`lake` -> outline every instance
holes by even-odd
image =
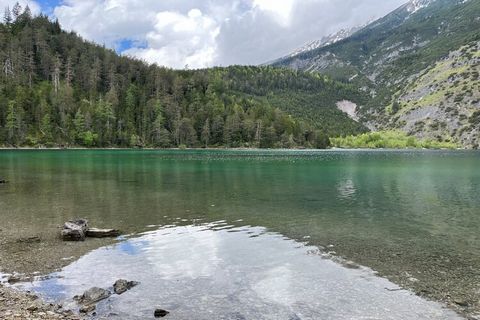
[[[461,311],[473,313],[478,311],[480,296],[480,153],[467,151],[276,151],[237,150],[135,151],[111,150],[23,151],[0,151],[0,176],[11,182],[0,188],[0,220],[5,224],[36,230],[50,228],[74,217],[85,217],[94,225],[119,228],[128,235],[118,243],[92,251],[48,280],[25,285],[53,300],[67,299],[92,286],[106,286],[122,276],[142,282],[140,286],[99,309],[104,314],[115,311],[123,318],[145,317],[154,304],[170,310],[172,319],[199,318],[236,319],[455,319],[456,315],[436,304],[399,289],[395,284],[412,289],[421,296],[455,305],[455,301],[468,304]]]

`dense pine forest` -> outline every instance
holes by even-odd
[[[366,132],[366,128],[349,118],[334,107],[337,101],[347,99],[361,104],[366,98],[352,87],[317,74],[309,74],[275,67],[244,67],[238,66],[200,70],[172,70],[116,54],[113,50],[85,41],[74,33],[62,31],[58,21],[51,21],[45,16],[33,17],[28,7],[23,9],[17,4],[12,10],[6,9],[3,22],[0,26],[0,62],[2,69],[0,80],[0,146],[129,147],[246,147],[279,148],[303,147],[324,148],[329,146],[329,138]]]

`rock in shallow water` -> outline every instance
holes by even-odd
[[[61,232],[62,238],[65,241],[84,241],[86,236],[86,234],[88,227],[88,221],[85,219],[79,219],[75,220],[72,220],[65,223]]]
[[[169,312],[163,309],[159,309],[159,308],[155,310],[154,315],[157,318],[159,318],[167,316],[169,313]]]
[[[136,286],[140,283],[139,282],[131,281],[123,280],[125,279],[119,279],[121,280],[117,280],[113,286],[114,288],[114,292],[119,295]]]
[[[96,310],[96,306],[93,304],[90,305],[82,306],[79,310],[80,313],[84,313],[84,314],[92,312]]]
[[[453,301],[456,305],[464,307],[467,307],[469,305],[467,301],[461,298],[454,298]]]
[[[111,294],[111,292],[102,288],[94,287],[90,289],[86,291],[85,291],[83,295],[79,297],[77,296],[76,298],[80,304],[86,305],[90,305],[95,304],[95,303],[108,298]]]

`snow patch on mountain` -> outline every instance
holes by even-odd
[[[411,0],[408,5],[407,10],[410,13],[414,13],[421,9],[422,9],[428,6],[433,2],[436,0]]]
[[[339,31],[330,35],[323,37],[319,40],[314,40],[308,43],[289,54],[288,57],[292,57],[305,52],[309,51],[314,50],[321,47],[330,45],[342,40],[350,36],[355,32],[364,27],[362,26],[360,27],[356,27],[349,29],[342,29]]]

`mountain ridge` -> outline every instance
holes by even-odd
[[[433,132],[427,125],[424,130],[412,131],[396,122],[396,107],[392,114],[392,105],[399,105],[397,92],[403,90],[423,72],[465,45],[469,45],[480,38],[480,0],[422,0],[409,2],[382,18],[377,20],[349,37],[333,44],[278,61],[272,65],[310,72],[319,72],[328,75],[337,80],[354,85],[370,95],[370,102],[358,109],[360,121],[371,128],[378,129],[391,129],[400,128],[419,137],[431,137]],[[460,141],[466,148],[478,147],[479,137],[467,139],[453,129],[443,134],[433,134],[438,139]],[[444,103],[451,108],[456,107],[446,99]],[[457,119],[447,120],[453,123]]]

